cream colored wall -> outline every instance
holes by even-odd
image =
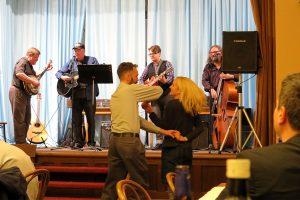
[[[288,75],[296,72],[300,72],[300,0],[275,0],[275,11],[276,43],[276,91],[278,96],[280,88],[281,81]]]

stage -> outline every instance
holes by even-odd
[[[25,149],[31,157],[37,168],[43,168],[43,166],[90,167],[107,167],[107,156],[108,150],[97,148],[93,149],[89,148],[77,149],[72,149],[68,147],[61,148],[53,147],[42,148],[38,147],[35,151],[30,146],[30,148],[26,145]],[[226,171],[226,160],[230,158],[235,158],[235,153],[225,152],[220,154],[216,151],[198,150],[193,152],[193,165],[191,171],[191,176],[192,190],[195,198],[198,198],[215,186],[222,182],[226,182],[225,169]],[[150,183],[149,192],[153,198],[157,199],[166,197],[166,187],[160,182],[161,164],[161,150],[146,150],[146,156],[149,167],[149,179]]]

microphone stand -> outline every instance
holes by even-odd
[[[71,128],[72,132],[71,135],[72,140],[70,144],[70,147],[73,148],[74,148],[75,143],[74,140],[74,115],[73,117],[74,113],[73,109],[74,107],[74,84],[73,86],[74,82],[74,72],[75,72],[74,68],[74,64],[76,57],[74,56],[73,55],[72,64],[71,70],[72,80],[71,79],[72,87],[71,100],[72,106],[71,104],[72,108],[72,119]]]

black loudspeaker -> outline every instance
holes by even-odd
[[[257,73],[258,67],[258,36],[257,31],[233,32],[227,32],[223,31],[223,50],[222,67],[222,71],[226,73]]]
[[[100,147],[104,148],[108,148],[109,146],[109,139],[111,132],[111,121],[102,121],[101,124],[101,128],[100,143]]]
[[[209,124],[209,115],[201,115],[201,118],[203,126],[203,132],[196,138],[192,141],[192,146],[193,150],[199,150],[208,148],[209,144],[208,140],[209,134],[209,133],[208,129],[210,125]]]
[[[202,133],[200,133],[200,135],[192,141],[192,149],[195,150],[200,150],[205,149],[209,147],[208,140],[208,129],[205,125],[204,128],[204,129]]]

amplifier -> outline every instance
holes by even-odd
[[[104,148],[108,148],[109,146],[109,139],[111,131],[111,121],[101,121],[101,125],[100,142],[100,147]]]
[[[110,99],[97,99],[96,102],[96,107],[99,108],[110,108]]]
[[[96,99],[96,108],[105,108],[109,109],[110,107],[110,99]],[[67,102],[67,106],[68,108],[72,108],[72,101],[71,99],[67,99],[66,102]]]

